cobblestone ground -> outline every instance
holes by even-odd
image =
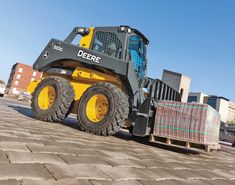
[[[123,131],[114,137],[104,137],[91,135],[78,130],[75,119],[70,118],[65,120],[63,124],[48,123],[39,121],[33,119],[30,108],[8,100],[0,99],[0,185],[88,185],[156,185],[160,184],[167,185],[185,185],[189,184],[198,185],[207,184],[220,185],[235,184],[235,153],[224,151],[213,152],[208,154],[204,152],[194,152],[186,150],[173,148],[155,144],[150,144],[144,139],[139,139],[131,136]]]

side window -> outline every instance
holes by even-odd
[[[95,33],[95,37],[93,42],[92,49],[93,50],[97,52],[118,58],[121,58],[122,54],[122,44],[120,40],[119,39],[116,34],[109,32],[98,31]]]
[[[130,36],[129,40],[129,44],[128,49],[130,51],[135,51],[143,61],[145,58],[145,46],[142,40],[139,36],[135,35],[131,35],[133,36]]]
[[[133,62],[135,70],[136,71],[139,78],[142,78],[144,74],[145,70],[144,62],[145,58],[145,48],[144,43],[143,43],[141,38],[140,37],[136,35],[133,35],[129,37],[128,50],[128,60]]]

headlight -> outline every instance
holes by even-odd
[[[81,36],[85,36],[89,34],[90,30],[89,28],[81,27],[76,27],[74,30],[74,31],[76,34],[80,34]]]
[[[125,27],[123,26],[121,26],[120,29],[120,31],[124,32],[125,31]]]
[[[80,33],[84,33],[85,29],[80,27],[81,28],[77,28],[77,32]]]

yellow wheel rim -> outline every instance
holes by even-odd
[[[52,106],[54,102],[56,97],[56,93],[54,87],[50,86],[47,86],[43,88],[39,94],[38,99],[38,104],[39,108],[43,110],[47,110]]]
[[[94,95],[88,100],[86,107],[86,115],[89,120],[96,123],[99,122],[104,119],[107,115],[109,108],[109,102],[107,98],[104,94],[99,94],[101,93]]]

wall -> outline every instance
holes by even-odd
[[[220,113],[221,117],[221,121],[226,123],[228,118],[228,113],[229,101],[219,98],[217,100],[216,110]]]
[[[204,97],[207,97],[209,95],[199,92],[190,92],[189,95],[190,96],[196,97],[197,98],[195,102],[197,102],[203,104],[204,102]]]
[[[165,70],[164,69],[162,77],[162,81],[179,92],[181,92],[181,89],[183,89],[182,100],[182,102],[187,102],[188,98],[189,91],[191,79],[185,75],[171,71]]]
[[[184,75],[182,75],[181,78],[180,85],[180,89],[183,89],[182,100],[182,102],[187,102],[189,93],[189,91],[191,80],[190,78]]]
[[[228,120],[227,118],[228,122],[234,122],[235,124],[235,103],[231,102],[229,102],[228,118]]]

